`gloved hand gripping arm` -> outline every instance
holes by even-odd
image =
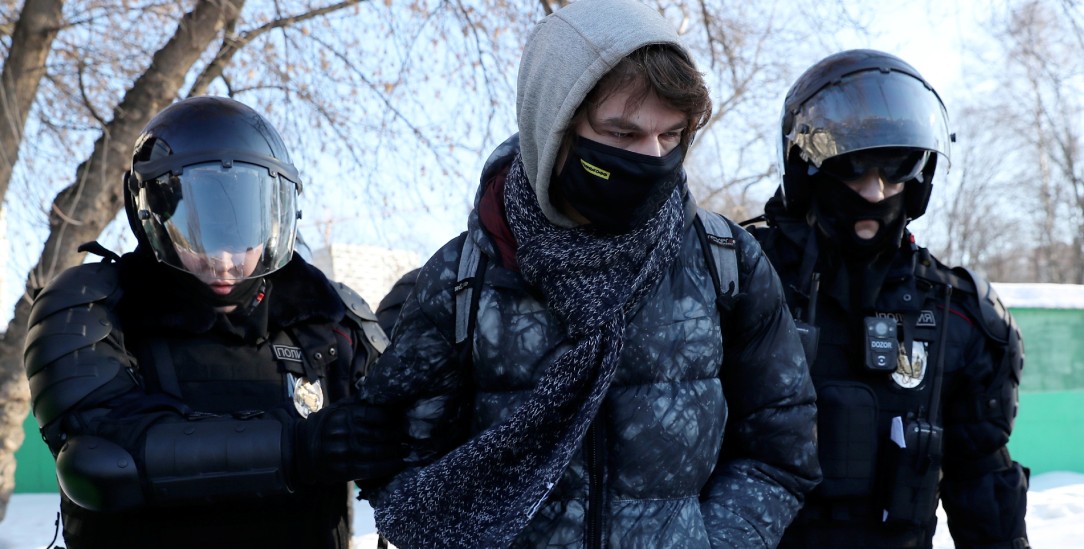
[[[402,469],[405,449],[402,439],[402,415],[389,408],[366,403],[356,399],[347,399],[325,408],[296,423],[294,448],[296,455],[296,478],[303,483],[330,483],[354,480],[360,485],[384,482]]]

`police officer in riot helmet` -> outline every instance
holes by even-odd
[[[936,524],[935,512],[940,497],[956,547],[1028,547],[1025,525],[1027,470],[1012,460],[1006,447],[1014,421],[1023,356],[1019,330],[987,281],[967,269],[946,267],[915,242],[906,225],[926,211],[935,175],[948,169],[951,136],[945,107],[935,91],[912,66],[887,53],[854,49],[828,56],[801,75],[786,96],[781,123],[780,155],[781,187],[765,206],[766,227],[752,229],[782,279],[791,309],[803,338],[817,392],[819,455],[824,477],[784,535],[780,547],[930,547]]]
[[[400,420],[394,411],[363,404],[356,398],[359,382],[387,343],[370,310],[357,294],[331,281],[293,252],[301,180],[278,133],[260,114],[235,100],[201,96],[177,102],[158,113],[140,134],[124,184],[125,209],[138,243],[134,252],[65,270],[35,297],[25,352],[34,415],[55,458],[67,547],[349,547],[349,481],[376,482],[399,471],[402,449],[389,428]]]

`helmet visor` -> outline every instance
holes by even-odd
[[[799,107],[785,137],[788,147],[784,154],[792,154],[791,146],[796,147],[804,160],[819,169],[826,159],[861,150],[889,147],[928,150],[948,158],[950,137],[946,111],[938,96],[920,80],[903,73],[872,70],[846,76],[819,91]]]
[[[168,173],[145,182],[138,195],[137,206],[141,220],[151,246],[160,261],[194,274],[205,281],[220,280],[234,281],[262,276],[281,268],[290,260],[294,244],[297,215],[296,198],[298,191],[295,183],[269,172],[265,167],[239,162],[226,166],[218,161],[187,166],[178,174]]]
[[[877,170],[881,179],[888,184],[902,183],[919,177],[927,163],[931,152],[919,149],[881,148],[850,153],[826,159],[817,170],[843,182],[853,181],[862,177],[871,170]]]

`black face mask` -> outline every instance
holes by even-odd
[[[683,176],[682,166],[684,151],[680,146],[661,157],[640,154],[592,141],[582,137],[576,137],[561,171],[554,179],[554,188],[569,205],[582,215],[598,230],[610,233],[624,233],[644,223],[656,213],[669,197]]]
[[[818,223],[822,230],[831,237],[840,241],[840,248],[843,255],[858,258],[869,258],[899,247],[906,222],[904,214],[904,191],[876,203],[871,203],[841,182],[828,177],[815,177],[815,184],[818,190],[814,198],[814,208]],[[863,220],[875,220],[879,225],[876,235],[870,239],[860,239],[854,231],[855,223]]]

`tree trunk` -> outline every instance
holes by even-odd
[[[62,0],[27,0],[19,16],[12,34],[12,44],[0,75],[0,201],[6,195],[23,136],[25,124],[40,82],[45,73],[45,62],[62,23]],[[0,521],[5,516],[7,504],[14,489],[15,462],[14,453],[24,442],[23,421],[26,417],[29,392],[20,362],[4,363],[0,367],[0,431],[3,435],[0,444]]]
[[[63,0],[27,0],[19,15],[12,36],[12,44],[0,75],[0,200],[5,196],[18,155],[28,114],[33,104],[40,81],[45,73],[45,62],[62,23]],[[0,478],[0,492],[4,485]]]
[[[154,56],[148,69],[135,81],[113,113],[113,120],[105,126],[90,155],[76,170],[74,183],[57,194],[49,214],[50,232],[39,261],[28,277],[26,287],[30,295],[60,272],[81,262],[84,256],[76,250],[79,245],[95,239],[123,206],[121,187],[122,175],[130,163],[134,141],[142,129],[157,112],[176,98],[186,75],[222,28],[237,18],[245,0],[202,0],[182,18],[174,35]],[[6,442],[0,450],[0,470],[6,482],[0,486],[0,504],[5,509],[13,488],[11,479],[14,473],[13,454],[23,439],[22,426],[27,413],[29,392],[22,364],[22,352],[30,306],[27,299],[19,300],[0,346],[0,406],[0,435]]]

